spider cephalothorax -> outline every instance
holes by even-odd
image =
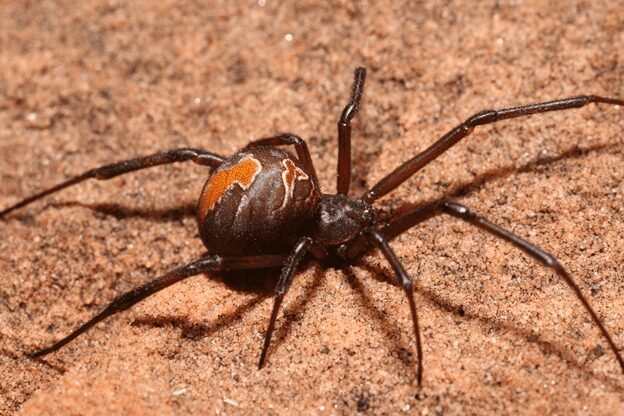
[[[259,367],[264,362],[280,306],[302,260],[308,253],[324,263],[337,264],[356,259],[371,246],[378,248],[391,265],[408,299],[416,342],[418,365],[418,384],[422,381],[422,348],[412,282],[388,242],[411,228],[434,216],[447,214],[465,221],[514,245],[559,275],[573,291],[602,333],[624,372],[624,362],[610,335],[575,283],[555,257],[461,205],[450,201],[437,202],[380,222],[373,207],[374,202],[390,192],[462,139],[470,135],[476,126],[533,114],[581,107],[589,103],[603,103],[623,106],[623,100],[597,96],[580,96],[499,110],[487,110],[478,112],[450,131],[429,147],[393,170],[359,198],[348,195],[351,171],[351,120],[357,113],[364,86],[365,70],[357,67],[351,97],[338,122],[338,160],[337,195],[322,194],[306,143],[294,134],[283,134],[253,141],[246,148],[227,159],[205,150],[184,148],[128,160],[93,169],[23,200],[0,212],[0,219],[13,211],[45,196],[90,178],[105,180],[122,174],[158,165],[186,161],[208,166],[214,169],[204,187],[198,203],[197,216],[201,239],[208,249],[208,254],[193,262],[176,268],[138,288],[118,296],[100,313],[51,346],[36,352],[31,356],[38,357],[57,350],[105,318],[128,308],[155,293],[188,277],[207,272],[270,268],[281,268],[272,311],[260,356]],[[275,147],[282,145],[294,145],[297,157]]]

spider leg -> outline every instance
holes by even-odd
[[[155,293],[187,278],[206,272],[280,267],[285,257],[277,255],[238,257],[224,257],[215,255],[205,257],[182,266],[170,270],[163,275],[136,288],[117,296],[106,308],[89,320],[81,325],[65,337],[48,347],[30,354],[31,358],[41,357],[59,349],[103,320],[119,312],[126,310]]]
[[[351,175],[351,120],[357,114],[363,92],[366,74],[366,68],[358,67],[355,71],[351,97],[349,102],[345,107],[337,124],[338,130],[338,157],[337,180],[337,194],[348,194],[350,185]]]
[[[318,181],[316,173],[307,144],[304,139],[296,135],[289,133],[285,133],[280,135],[263,138],[252,141],[245,146],[245,149],[262,146],[294,145],[299,159],[306,167],[313,176],[314,183],[318,184]]]
[[[571,289],[588,313],[607,341],[624,373],[624,361],[610,335],[585,297],[576,283],[556,258],[542,249],[471,211],[465,206],[449,201],[442,202],[426,206],[404,215],[392,221],[382,228],[382,232],[388,239],[392,239],[414,226],[434,216],[442,214],[448,214],[474,225],[487,232],[512,244],[545,266],[551,269],[561,277]]]
[[[206,165],[214,168],[218,166],[225,160],[223,157],[207,151],[189,148],[181,148],[147,156],[139,157],[110,164],[89,170],[52,187],[30,196],[5,209],[0,212],[0,218],[13,211],[29,204],[46,196],[71,186],[92,178],[99,180],[107,180],[123,174],[159,165],[169,164],[177,162],[190,161],[202,165]]]
[[[278,312],[284,297],[288,290],[294,277],[297,267],[308,251],[312,253],[315,257],[323,256],[327,255],[326,251],[321,247],[314,243],[312,239],[308,237],[303,237],[298,241],[285,262],[280,277],[276,286],[276,290],[274,299],[274,303],[267,330],[265,334],[263,345],[259,361],[258,368],[261,369],[264,363],[270,343]]]
[[[486,110],[476,113],[444,135],[429,147],[414,157],[404,163],[383,178],[362,196],[363,201],[371,203],[395,189],[405,181],[462,139],[471,134],[476,126],[494,123],[498,121],[540,113],[563,110],[582,107],[590,103],[601,103],[624,106],[624,100],[591,95],[586,95],[545,102],[498,110]]]
[[[417,312],[414,297],[412,280],[406,272],[390,246],[385,236],[379,231],[372,228],[367,228],[364,232],[368,240],[380,250],[392,267],[400,282],[408,300],[413,323],[413,328],[416,339],[418,365],[417,372],[418,386],[422,385],[423,361],[422,347]]]
[[[444,213],[451,215],[478,227],[485,231],[511,243],[515,246],[523,251],[545,266],[556,272],[567,284],[572,290],[587,311],[606,339],[610,347],[613,351],[622,370],[624,373],[624,361],[621,356],[609,333],[603,325],[595,312],[580,290],[578,286],[556,258],[547,252],[499,226],[493,223],[481,216],[472,212],[466,207],[456,203],[446,201],[440,206]]]

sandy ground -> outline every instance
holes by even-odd
[[[347,270],[324,269],[312,260],[305,264],[286,299],[265,369],[255,369],[276,280],[249,272],[237,283],[211,275],[193,277],[104,322],[69,345],[37,363],[23,354],[53,342],[103,308],[114,296],[204,253],[194,218],[195,202],[208,171],[190,163],[137,172],[106,182],[87,182],[23,209],[0,221],[0,413],[28,415],[319,414],[621,414],[624,410],[624,377],[611,351],[583,308],[557,276],[508,245],[452,218],[435,218],[393,241],[393,247],[415,281],[424,342],[424,384],[419,390],[416,380],[415,343],[407,303],[388,266],[375,250]],[[390,170],[474,112],[584,93],[624,97],[624,7],[614,2],[582,2],[545,6],[542,1],[458,2],[315,2],[121,2],[115,0],[84,2],[0,2],[0,207],[99,164],[183,146],[201,147],[227,156],[253,138],[291,130],[308,139],[322,186],[327,193],[335,192],[336,121],[348,97],[354,67],[364,64],[369,70],[363,108],[354,123],[354,195],[360,194]],[[624,108],[594,104],[583,109],[503,122],[480,129],[377,204],[389,214],[449,195],[558,256],[577,281],[619,346],[624,346]]]

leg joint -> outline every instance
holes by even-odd
[[[461,204],[456,203],[451,201],[446,200],[441,203],[441,207],[444,212],[451,215],[465,219],[471,219],[477,216],[472,212],[471,212],[469,208]]]
[[[473,115],[464,122],[465,126],[472,127],[480,125],[488,124],[494,122],[498,120],[498,112],[494,110],[483,110]]]
[[[371,241],[377,246],[381,246],[382,245],[386,242],[382,234],[377,230],[369,227],[369,228],[364,229],[363,232],[368,238]]]
[[[557,259],[549,253],[544,251],[535,251],[534,254],[537,259],[546,266],[553,269],[558,272],[562,271],[563,267]]]
[[[285,144],[299,145],[304,143],[304,140],[300,137],[294,134],[290,133],[286,133],[280,136],[280,140]]]

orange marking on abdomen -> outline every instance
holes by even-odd
[[[297,180],[308,180],[309,176],[300,168],[296,166],[292,160],[288,159],[282,159],[282,165],[287,169],[282,172],[282,178],[284,186],[284,198],[281,206],[279,209],[285,208],[290,199],[292,199]]]
[[[198,208],[198,218],[203,219],[209,211],[213,209],[223,196],[228,189],[235,184],[239,185],[245,191],[253,182],[255,178],[262,170],[262,165],[258,160],[250,156],[244,158],[235,165],[229,168],[218,171],[211,177],[203,189]]]

